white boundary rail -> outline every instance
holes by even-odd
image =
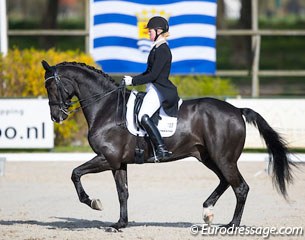
[[[93,158],[97,154],[91,153],[0,153],[0,158],[5,158],[9,162],[13,162],[26,161],[33,162],[54,161],[80,161],[85,162]],[[268,153],[242,153],[238,161],[245,162],[261,162],[268,161]],[[294,162],[305,163],[305,154],[297,154],[297,153],[290,156],[292,161]],[[183,161],[198,161],[194,158],[190,157],[182,160]]]

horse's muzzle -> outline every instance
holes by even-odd
[[[68,115],[69,114],[67,114],[61,109],[57,107],[51,107],[51,119],[53,122],[60,123],[66,119],[67,119]]]

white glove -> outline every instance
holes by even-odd
[[[128,86],[132,85],[132,79],[134,79],[130,76],[124,76],[123,80],[125,81],[126,86]]]

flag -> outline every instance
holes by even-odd
[[[171,74],[215,74],[216,66],[216,20],[217,0],[142,0],[91,0],[90,8],[91,16],[90,41],[90,52],[95,60],[103,69],[107,73],[133,74],[144,72],[146,69],[147,58],[152,44],[149,39],[148,31],[145,27],[149,19],[154,16],[161,16],[168,19],[170,36],[167,40],[172,53],[172,63]]]

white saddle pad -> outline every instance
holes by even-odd
[[[168,116],[164,111],[162,107],[161,106],[160,112],[160,116],[161,118],[158,123],[158,128],[162,137],[169,137],[173,135],[175,133],[177,125],[177,118]],[[134,105],[136,97],[137,91],[133,90],[131,93],[127,103],[127,110],[126,114],[127,128],[131,134],[135,135],[144,136],[146,135],[146,132],[141,129],[137,132],[137,127],[134,122]],[[179,109],[183,101],[180,99],[178,105]]]

